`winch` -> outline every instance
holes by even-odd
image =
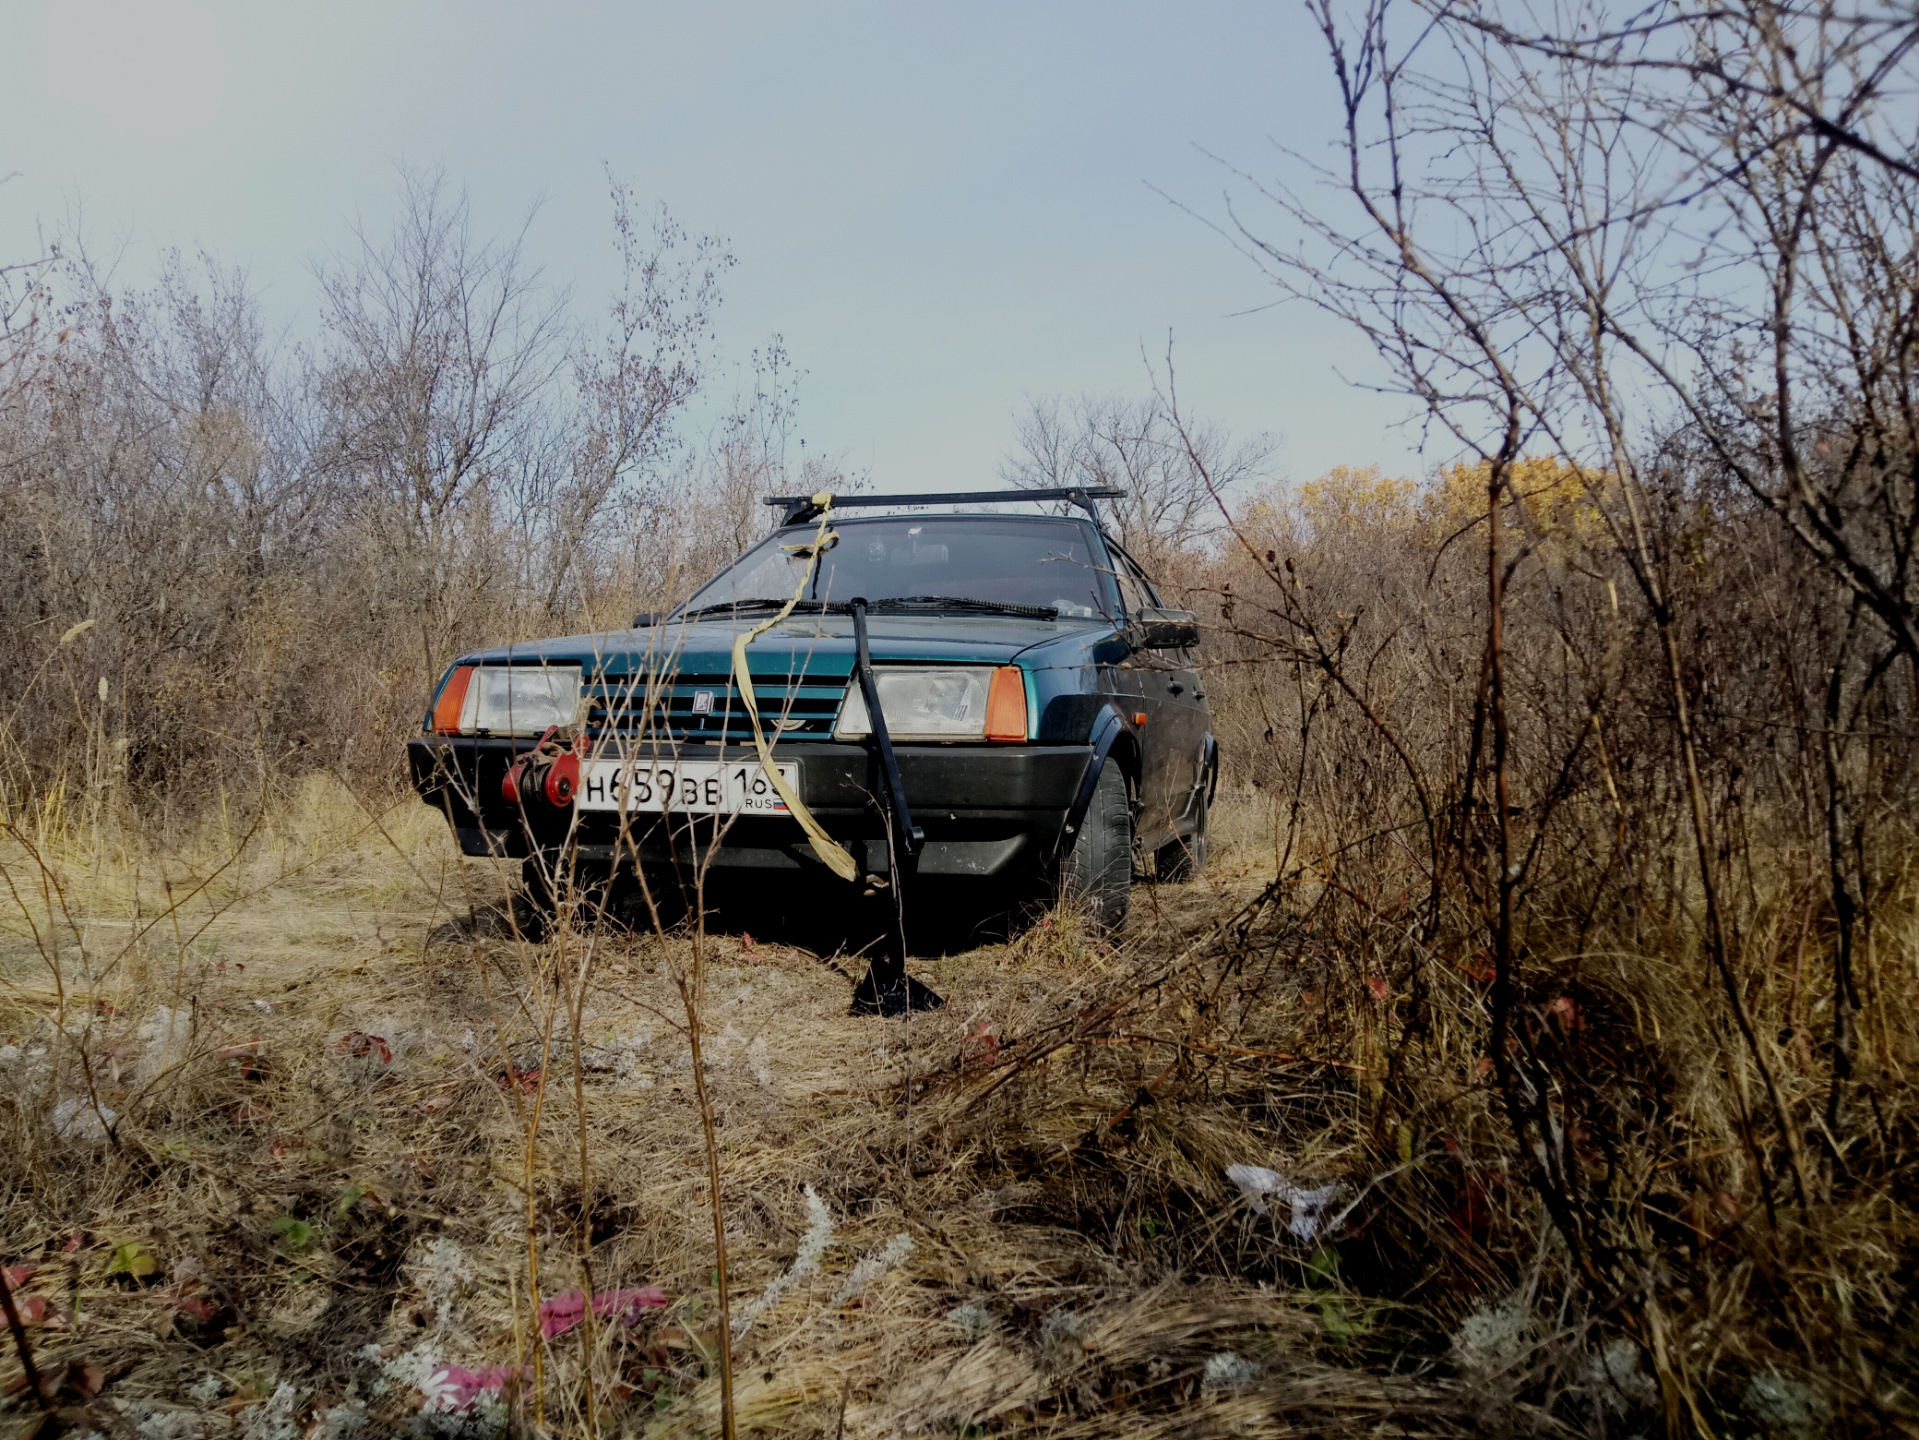
[[[508,803],[518,805],[544,804],[555,809],[563,809],[571,804],[580,782],[581,768],[580,760],[585,742],[584,734],[577,735],[569,745],[557,738],[560,726],[549,726],[532,749],[517,755],[502,778],[501,793]]]

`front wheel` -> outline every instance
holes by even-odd
[[[551,867],[557,863],[556,858],[535,853],[522,860],[520,882],[511,895],[513,922],[520,937],[536,941],[544,940],[550,932],[556,917],[557,906]]]
[[[605,864],[570,862],[565,851],[543,850],[526,857],[522,862],[520,882],[512,896],[514,922],[523,938],[539,941],[549,938],[564,913],[570,925],[581,930],[597,922],[613,900],[610,871]]]
[[[1122,930],[1129,910],[1133,859],[1133,813],[1125,776],[1117,764],[1108,762],[1103,768],[1092,799],[1062,867],[1061,888],[1063,898],[1084,907],[1099,934],[1111,936]]]
[[[1193,830],[1189,835],[1177,838],[1155,851],[1155,875],[1162,883],[1181,883],[1189,880],[1205,865],[1209,850],[1209,804],[1206,791],[1203,787],[1197,795],[1197,812]]]

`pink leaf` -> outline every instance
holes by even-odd
[[[663,1307],[668,1303],[666,1295],[657,1287],[623,1289],[598,1293],[594,1297],[594,1312],[603,1319],[618,1317],[630,1325],[635,1321],[640,1311]],[[568,1332],[580,1324],[584,1316],[584,1295],[576,1290],[543,1301],[539,1309],[541,1334],[549,1339]]]
[[[430,1372],[421,1389],[425,1397],[424,1410],[465,1411],[485,1393],[502,1391],[517,1374],[530,1376],[530,1371],[511,1367],[488,1367],[476,1370],[450,1364],[437,1367]]]
[[[1387,982],[1382,978],[1370,976],[1366,978],[1366,983],[1374,998],[1380,1001],[1386,1001],[1390,994],[1390,988]]]
[[[19,1265],[4,1269],[5,1281],[10,1288],[17,1288],[26,1284],[37,1271],[37,1267],[30,1264]]]

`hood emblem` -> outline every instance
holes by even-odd
[[[692,714],[709,714],[713,711],[714,692],[710,690],[699,690],[694,693],[692,704]]]

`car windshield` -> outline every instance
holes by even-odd
[[[804,601],[843,603],[860,596],[873,603],[909,602],[935,608],[941,599],[1041,608],[1067,618],[1089,618],[1110,612],[1107,577],[1092,557],[1085,529],[1074,521],[973,516],[875,519],[842,522],[809,582]],[[687,604],[690,611],[791,600],[804,575],[815,526],[792,526],[777,532],[696,593]]]

